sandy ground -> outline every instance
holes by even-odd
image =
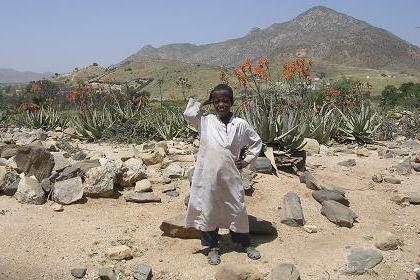
[[[379,159],[375,151],[367,158],[360,158],[353,154],[317,155],[308,158],[308,166],[320,181],[326,184],[346,188],[351,207],[359,216],[359,222],[351,229],[337,227],[320,214],[321,206],[311,197],[311,191],[294,176],[282,173],[277,177],[270,175],[259,175],[254,194],[246,199],[249,213],[277,224],[278,238],[254,238],[263,257],[257,261],[248,260],[244,253],[237,252],[230,244],[228,236],[224,236],[222,243],[223,249],[222,264],[248,264],[269,277],[270,270],[279,262],[291,262],[297,266],[303,279],[399,279],[416,279],[413,270],[420,261],[420,206],[401,207],[389,200],[393,195],[415,190],[420,192],[420,173],[398,177],[403,180],[401,185],[377,184],[372,182],[371,177],[376,171],[385,171],[400,159]],[[106,199],[88,199],[83,203],[66,206],[64,212],[53,212],[49,203],[39,206],[19,204],[13,197],[0,196],[0,279],[72,279],[70,269],[80,266],[88,267],[87,279],[94,279],[97,275],[98,268],[105,265],[112,265],[129,273],[137,264],[146,263],[152,266],[155,279],[190,279],[194,280],[213,279],[218,267],[209,266],[200,246],[199,240],[181,240],[162,236],[159,226],[163,220],[185,211],[184,197],[189,191],[188,181],[179,182],[180,197],[174,198],[161,194],[162,203],[144,204],[126,203],[122,197]],[[361,247],[373,248],[372,235],[380,229],[392,232],[402,240],[403,244],[400,250],[383,252],[384,259],[370,275],[350,276],[341,274],[346,262],[346,257],[352,248]],[[297,192],[301,199],[307,224],[318,226],[318,233],[310,234],[301,229],[280,224],[279,208],[284,194],[290,191]],[[104,255],[105,250],[118,242],[127,243],[136,251],[134,259],[120,262],[107,260]],[[342,168],[336,163],[349,158],[356,158],[357,166],[350,168]]]

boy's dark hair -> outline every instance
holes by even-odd
[[[220,84],[216,86],[215,86],[211,92],[210,93],[210,101],[212,98],[212,94],[217,91],[226,91],[228,95],[232,102],[234,100],[233,95],[233,90],[229,85],[225,84]]]

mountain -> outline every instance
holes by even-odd
[[[265,56],[277,61],[283,61],[295,56],[299,53],[312,58],[342,65],[418,73],[420,72],[420,48],[403,40],[389,32],[323,6],[316,6],[298,16],[290,21],[282,23],[276,23],[265,29],[253,28],[246,36],[217,43],[203,45],[183,44],[170,44],[155,48],[149,45],[145,46],[136,53],[130,56],[123,61],[140,61],[153,58],[176,60],[193,63],[201,63],[219,66],[224,65],[230,67],[239,65],[247,56],[254,59]]]
[[[0,68],[0,83],[26,83],[32,81],[50,77],[54,73],[47,73],[49,72],[41,73],[37,73],[29,71],[18,71],[13,69],[5,68]]]

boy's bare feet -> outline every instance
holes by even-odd
[[[261,254],[260,253],[256,248],[252,246],[247,246],[249,247],[245,248],[245,253],[246,251],[247,255],[250,259],[256,260],[261,258]]]
[[[211,265],[217,265],[221,263],[221,260],[219,252],[219,248],[215,247],[216,248],[210,248],[210,250],[208,254],[208,263]]]

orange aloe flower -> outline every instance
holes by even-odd
[[[239,82],[243,85],[245,85],[247,81],[246,75],[242,69],[240,68],[236,68],[235,70],[234,68],[234,73],[237,78],[238,78]]]
[[[240,67],[244,73],[247,70],[251,71],[252,67],[252,62],[251,58],[246,58],[242,64],[241,63]]]

